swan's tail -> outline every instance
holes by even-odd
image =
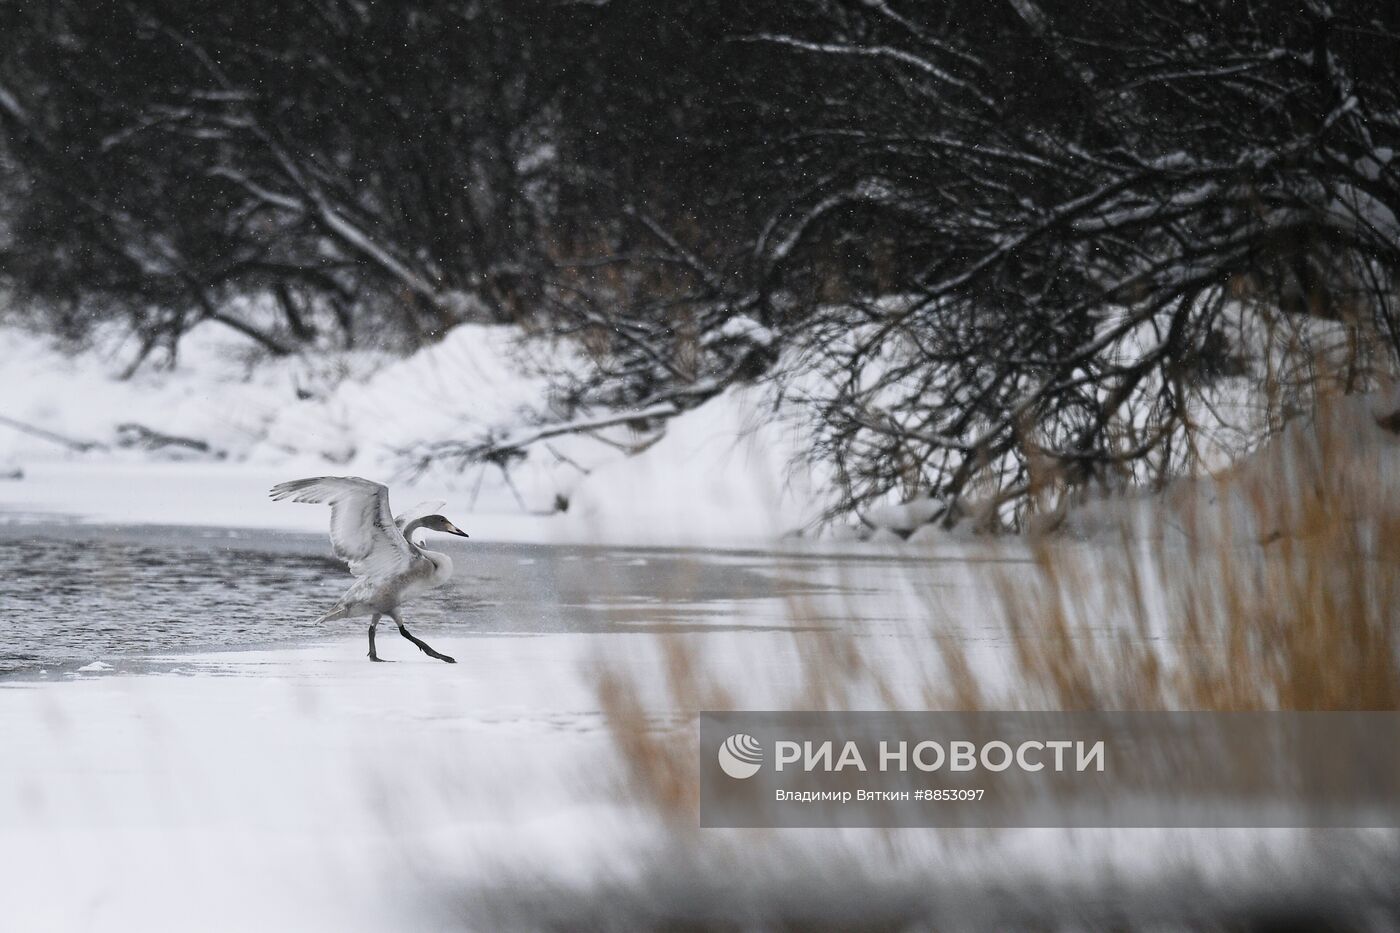
[[[315,620],[317,624],[328,621],[344,618],[350,615],[347,607],[343,604],[338,604]]]

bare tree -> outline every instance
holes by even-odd
[[[1328,5],[1320,0],[1096,0],[699,2],[665,10],[639,0],[373,4],[323,0],[295,9],[255,0],[233,9],[164,1],[0,3],[0,117],[12,163],[12,249],[0,271],[49,297],[113,296],[153,339],[176,339],[194,320],[218,319],[281,353],[334,326],[349,336],[375,327],[428,337],[465,318],[520,322],[567,337],[588,351],[591,366],[561,375],[550,417],[501,436],[462,438],[413,452],[417,460],[508,461],[551,437],[629,423],[645,436],[729,386],[792,366],[821,374],[802,383],[817,427],[817,454],[835,463],[844,513],[894,498],[935,497],[951,523],[975,501],[986,524],[1016,520],[1028,504],[1088,485],[1162,481],[1197,461],[1196,422],[1223,378],[1247,372],[1259,350],[1240,317],[1250,307],[1286,320],[1332,322],[1360,352],[1342,388],[1362,390],[1400,355],[1391,297],[1400,256],[1400,192],[1394,164],[1400,108],[1400,12],[1381,0]],[[272,317],[239,317],[227,297],[262,294]]]
[[[326,0],[295,9],[267,2],[215,8],[142,0],[130,3],[3,5],[8,47],[0,56],[0,122],[27,182],[16,237],[27,249],[10,264],[10,274],[39,293],[58,293],[57,267],[73,291],[124,299],[135,313],[160,317],[148,330],[177,336],[197,319],[220,319],[279,353],[314,334],[314,317],[350,324],[351,305],[428,336],[466,318],[512,320],[527,310],[554,200],[549,177],[557,164],[551,138],[561,84],[574,57],[549,55],[564,38],[534,20],[560,14],[556,5],[427,3],[381,6]],[[229,314],[227,296],[264,293],[283,315],[275,329]]]
[[[852,230],[897,244],[896,301],[848,301],[821,317],[809,352],[830,377],[830,389],[815,396],[823,450],[839,467],[846,512],[895,495],[942,497],[951,523],[971,492],[992,522],[1039,489],[1118,480],[1158,481],[1188,466],[1194,453],[1187,437],[1193,402],[1243,348],[1229,345],[1221,314],[1242,303],[1264,303],[1284,314],[1336,320],[1396,347],[1391,295],[1397,263],[1397,178],[1391,160],[1397,126],[1396,12],[1386,4],[1313,5],[1243,2],[945,4],[935,11],[880,2],[855,6],[817,1],[803,32],[762,32],[749,39],[792,57],[821,60],[839,76],[841,106],[785,137],[791,156],[815,182],[779,214],[759,247],[769,281],[781,282]]]

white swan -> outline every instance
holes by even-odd
[[[420,504],[396,519],[390,511],[386,486],[360,477],[314,477],[277,484],[270,491],[271,499],[330,504],[332,510],[330,536],[335,555],[346,562],[355,581],[334,607],[316,621],[371,615],[368,632],[370,661],[381,661],[375,650],[376,627],[384,614],[394,620],[401,634],[429,656],[452,664],[456,659],[440,653],[407,631],[398,607],[406,599],[448,582],[454,568],[447,554],[430,551],[413,542],[412,534],[420,528],[465,537],[469,536],[436,511],[446,503],[434,502]]]

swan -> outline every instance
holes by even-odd
[[[444,502],[424,502],[395,519],[390,510],[387,486],[361,477],[316,477],[283,482],[271,488],[271,499],[331,505],[330,537],[335,555],[346,562],[355,581],[334,607],[318,618],[318,622],[370,614],[368,633],[370,661],[380,662],[375,645],[376,628],[385,614],[395,622],[401,635],[430,657],[452,664],[456,659],[440,653],[407,631],[399,607],[404,600],[448,582],[454,569],[448,554],[428,550],[413,542],[412,535],[421,528],[459,536],[470,537],[439,513]]]

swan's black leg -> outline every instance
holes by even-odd
[[[372,617],[368,630],[369,651],[368,656],[372,662],[379,662],[383,660],[376,654],[375,639],[377,626],[381,618],[381,614],[376,613]]]
[[[399,616],[392,616],[398,627],[400,634],[415,645],[422,651],[429,656],[447,663],[455,663],[455,658],[439,653],[427,644],[410,633]]]

